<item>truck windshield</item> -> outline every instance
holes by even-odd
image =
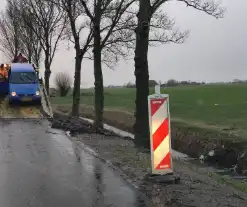
[[[13,84],[29,84],[38,83],[38,79],[36,73],[34,72],[15,72],[11,73],[10,77],[9,82]]]

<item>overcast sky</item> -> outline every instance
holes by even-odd
[[[164,12],[167,12],[171,17],[176,19],[177,26],[179,26],[183,29],[188,29],[192,32],[184,45],[176,45],[172,44],[150,49],[149,57],[150,79],[165,81],[171,78],[178,80],[207,81],[225,81],[232,80],[236,78],[243,79],[247,79],[247,25],[246,27],[247,17],[246,12],[247,4],[247,0],[239,0],[235,1],[229,0],[222,0],[223,5],[227,7],[227,11],[224,19],[217,20],[214,18],[203,13],[187,7],[180,3],[175,3],[164,5]],[[134,82],[134,65],[133,61],[126,62],[122,61],[116,66],[115,70],[107,69],[103,71],[105,85],[118,85],[126,83],[130,81]],[[57,53],[54,61],[52,65],[52,82],[56,72],[68,70],[73,78],[74,64],[74,48],[69,49],[66,45],[61,47]],[[82,66],[82,87],[89,87],[94,84],[92,61],[85,61]],[[4,61],[4,56],[2,53],[0,60]],[[4,9],[4,4],[0,4],[0,8]]]

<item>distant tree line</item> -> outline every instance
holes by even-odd
[[[154,80],[149,80],[149,87],[154,87],[156,85],[160,85],[162,87],[173,87],[183,85],[203,85],[207,83],[203,82],[189,81],[179,81],[172,79],[169,80],[163,83],[162,82],[158,82]],[[124,87],[129,88],[135,88],[135,84],[131,82],[128,82],[128,83],[124,85]]]
[[[223,82],[225,81],[217,82],[207,82],[201,81],[203,82],[191,81],[178,81],[174,79],[170,79],[167,81],[162,83],[161,81],[149,80],[149,87],[154,87],[155,85],[159,85],[162,87],[173,87],[187,85],[193,86],[202,85],[219,84],[247,84],[247,80],[234,79],[233,81]],[[134,88],[136,87],[134,83],[130,82],[126,83],[128,84],[124,84],[124,86],[118,86],[110,85],[107,87],[111,88],[122,87],[130,88]]]

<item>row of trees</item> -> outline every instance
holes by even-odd
[[[162,83],[161,81],[158,82],[154,80],[149,80],[149,87],[155,87],[155,85],[160,85],[162,87],[171,87],[183,85],[203,85],[207,83],[203,82],[189,81],[177,81],[173,79],[171,79],[167,81]],[[124,85],[124,87],[129,88],[134,88],[136,87],[134,83],[128,82],[128,83]]]
[[[68,40],[72,42],[76,53],[75,62],[73,95],[72,116],[78,116],[80,100],[81,70],[82,61],[87,58],[93,60],[94,66],[95,90],[95,99],[94,103],[95,109],[95,129],[102,127],[102,123],[104,104],[104,90],[102,66],[113,67],[122,58],[128,58],[134,55],[135,67],[134,72],[136,80],[136,112],[135,114],[136,120],[134,128],[135,132],[136,144],[149,146],[148,108],[147,97],[149,93],[149,86],[148,50],[149,46],[156,46],[167,43],[183,43],[188,36],[189,31],[179,31],[175,26],[175,22],[168,17],[160,7],[172,0],[7,0],[6,10],[1,14],[0,27],[0,48],[6,56],[11,58],[19,52],[23,52],[28,58],[38,66],[43,57],[45,68],[45,83],[48,92],[51,72],[51,65],[57,50],[61,41]],[[217,18],[223,17],[224,10],[218,3],[212,0],[173,0],[179,2],[184,3],[189,7],[202,11]]]

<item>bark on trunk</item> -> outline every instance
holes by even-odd
[[[15,44],[14,48],[15,46],[14,51],[14,56],[15,58],[18,54],[19,46],[18,41],[15,37],[15,39],[14,42],[15,40],[14,46]]]
[[[14,52],[14,56],[15,58],[18,54],[18,49],[16,48]]]
[[[79,115],[80,98],[80,94],[81,76],[81,70],[82,56],[79,54],[77,54],[75,60],[75,67],[74,80],[73,97],[72,110],[71,115],[74,117],[78,117]]]
[[[94,33],[93,32],[94,42],[94,46],[93,50],[94,58],[94,68],[95,88],[95,101],[94,99],[95,115],[94,126],[96,130],[103,127],[102,120],[103,122],[103,115],[104,101],[104,97],[103,78],[102,72],[101,55],[101,43],[100,24],[100,8],[96,7],[95,12]]]
[[[149,79],[148,60],[148,56],[149,34],[149,26],[150,20],[149,16],[150,8],[150,0],[140,0],[140,10],[138,16],[138,26],[136,30],[136,42],[135,59],[134,57],[135,62],[135,66],[136,88],[136,105],[135,118],[136,118],[134,126],[135,136],[135,144],[138,146],[142,146],[148,148],[150,147],[150,140],[148,112],[148,100],[147,100],[149,93]]]
[[[28,62],[31,63],[32,61],[32,52],[29,48],[28,53]]]
[[[68,15],[72,32],[75,42],[75,47],[74,47],[76,51],[75,64],[74,82],[73,93],[73,99],[71,116],[75,117],[79,117],[80,98],[80,94],[81,76],[81,66],[83,57],[86,51],[86,47],[85,50],[82,50],[80,46],[80,38],[77,32],[75,21],[72,10],[72,2],[68,2],[69,9],[68,11]]]
[[[49,54],[45,54],[45,72],[44,77],[46,90],[49,97],[49,87],[50,89],[49,85],[49,82],[51,73],[50,66],[49,58]]]

